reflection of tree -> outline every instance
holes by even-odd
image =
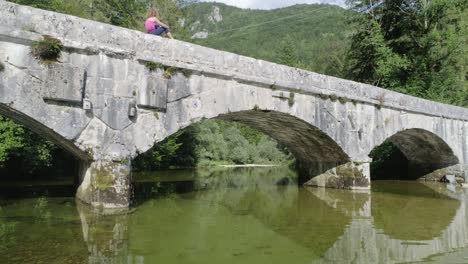
[[[316,256],[322,255],[343,233],[351,218],[332,208],[305,190],[294,187],[275,186],[275,184],[283,174],[273,173],[269,170],[265,170],[255,177],[247,174],[243,177],[235,177],[235,185],[243,188],[226,188],[213,191],[200,193],[199,197],[205,200],[213,201],[224,206],[235,215],[252,215],[270,229],[307,249]],[[234,178],[223,178],[221,174],[214,177],[209,177],[211,186],[216,185],[212,181],[219,180],[226,186],[232,186]],[[273,177],[270,175],[278,175]],[[256,174],[258,169],[255,169]]]
[[[17,223],[12,221],[4,220],[2,216],[2,207],[0,207],[0,250],[6,250],[14,246],[16,241],[14,234],[16,230],[16,227]]]
[[[275,186],[280,181],[288,180],[286,182],[293,184],[296,182],[296,174],[287,167],[266,167],[264,168],[215,168],[201,169],[197,170],[197,173],[195,181],[195,185],[197,189],[216,189],[229,187],[230,188],[237,187],[235,188],[240,188],[256,186],[264,187],[271,186]]]

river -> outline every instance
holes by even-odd
[[[282,263],[468,263],[468,229],[467,206],[468,192],[456,187],[443,184],[396,181],[376,181],[372,183],[372,190],[359,192],[298,187],[295,183],[296,175],[286,168],[228,168],[168,171],[135,175],[135,199],[137,203],[131,213],[118,215],[98,213],[73,199],[73,191],[56,193],[53,188],[45,184],[20,197],[3,191],[0,201],[0,263],[129,263],[133,264],[154,263],[189,263],[193,264],[220,263],[267,264]]]

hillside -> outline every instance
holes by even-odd
[[[344,59],[344,54],[348,44],[348,39],[352,30],[349,19],[354,12],[336,6],[328,5],[296,5],[285,8],[270,10],[262,10],[242,9],[219,3],[200,3],[189,6],[189,16],[185,22],[192,35],[192,42],[202,45],[279,63],[279,55],[286,44],[291,43],[299,61],[297,66],[318,72],[337,76],[341,76]]]

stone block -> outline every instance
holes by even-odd
[[[131,99],[125,98],[121,98],[106,96],[105,101],[105,107],[100,111],[95,111],[95,115],[99,118],[106,124],[113,129],[117,130],[121,130],[131,125],[132,121],[129,119],[128,114],[129,105],[133,103]]]
[[[190,88],[189,79],[182,74],[180,73],[176,73],[168,82],[168,97],[167,101],[169,102],[173,102],[189,96],[192,94]]]
[[[167,107],[167,100],[168,80],[160,77],[153,76],[149,76],[146,85],[140,86],[137,99],[137,105],[140,107],[152,109],[156,109],[161,111],[165,111]]]
[[[83,93],[85,77],[85,71],[83,70],[68,64],[58,64],[47,65],[44,78],[43,79],[44,81],[41,88],[42,92],[42,97],[47,100],[63,102],[67,102],[81,104],[83,97]]]

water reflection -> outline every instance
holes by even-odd
[[[136,189],[145,193],[138,193],[142,197],[147,196],[133,213],[107,215],[80,204],[74,205],[71,199],[40,199],[20,200],[3,204],[0,213],[0,228],[6,223],[14,223],[12,228],[3,233],[0,229],[0,252],[11,263],[43,262],[48,263],[266,263],[392,263],[426,261],[444,262],[448,258],[456,263],[464,263],[462,252],[453,257],[453,251],[465,252],[468,247],[467,193],[459,189],[454,192],[439,184],[434,185],[408,182],[374,182],[372,192],[354,192],[338,190],[297,188],[295,184],[295,175],[284,168],[216,170],[184,173],[179,171],[177,183],[169,182],[170,173],[165,176],[148,174],[141,177],[153,187]],[[169,194],[163,184],[172,184],[172,190],[184,190]],[[4,243],[6,237],[12,244]],[[148,196],[159,197],[151,200]],[[153,182],[157,178],[159,185]]]

